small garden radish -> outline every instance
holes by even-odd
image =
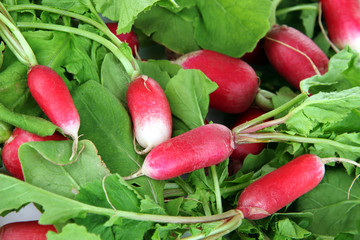
[[[112,23],[106,23],[107,26],[112,33],[117,36],[119,40],[123,42],[127,42],[132,51],[133,55],[134,57],[139,48],[139,44],[138,39],[135,33],[131,30],[129,33],[117,34],[117,30],[118,24],[114,22],[110,22]]]
[[[266,217],[274,213],[289,204],[297,198],[311,190],[319,184],[325,173],[324,161],[315,155],[311,154],[305,154],[296,158],[279,168],[271,172],[252,183],[241,193],[236,207],[243,212],[244,218],[256,220]]]
[[[77,151],[78,137],[78,133],[80,125],[80,118],[77,110],[75,106],[71,95],[63,79],[52,69],[46,66],[40,65],[34,65],[28,73],[28,84],[30,92],[33,97],[43,111],[50,120],[53,123],[59,127],[63,132],[65,134],[71,137],[74,141],[71,159],[74,157]]]
[[[141,75],[134,79],[130,84],[127,90],[127,103],[134,127],[134,133],[137,141],[144,149],[143,151],[139,151],[139,153],[146,153],[161,143],[171,138],[172,132],[172,117],[169,103],[163,90],[159,84],[155,80],[144,75]]]
[[[195,170],[211,166],[219,163],[227,159],[233,151],[235,147],[234,140],[231,130],[220,124],[207,124],[191,130],[168,140],[154,148],[146,157],[140,170],[132,176],[126,177],[123,179],[130,179],[144,175],[154,179],[161,180],[170,179]]]
[[[328,33],[330,39],[338,48],[343,49],[347,45],[360,53],[360,0],[319,0],[327,27]]]
[[[265,53],[269,61],[276,71],[287,81],[296,88],[299,89],[299,85],[301,80],[308,78],[317,74],[323,74],[327,72],[329,59],[326,55],[311,39],[301,32],[294,28],[283,25],[274,25],[265,38],[264,47]]]
[[[202,71],[208,78],[216,83],[219,87],[214,92],[210,94],[210,107],[214,108],[223,112],[230,113],[239,113],[245,111],[252,103],[258,90],[259,82],[256,73],[251,66],[242,60],[235,58],[210,50],[199,50],[184,55],[174,61],[185,69],[197,69]]]
[[[0,228],[0,239],[3,240],[45,240],[47,239],[46,234],[50,231],[57,232],[57,231],[53,225],[41,225],[36,221],[28,221],[24,222],[18,222],[10,223],[5,225]]]
[[[241,167],[244,160],[248,154],[254,154],[254,155],[258,154],[266,147],[266,143],[250,143],[248,144],[240,144],[236,146],[236,148],[230,156],[229,159],[230,160],[229,165],[229,174],[234,174],[239,171]],[[239,115],[234,123],[232,128],[233,128],[240,125],[241,124],[251,120],[265,113],[266,112],[262,110],[259,108],[251,106],[248,110],[247,110]]]
[[[2,160],[4,165],[6,169],[12,176],[21,180],[24,180],[24,177],[18,154],[18,150],[21,144],[28,142],[39,141],[48,141],[52,140],[56,141],[61,140],[67,140],[67,138],[60,134],[56,132],[50,136],[42,137],[26,131],[19,128],[15,128],[11,136],[5,143],[2,150]]]

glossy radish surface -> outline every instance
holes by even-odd
[[[12,176],[21,180],[24,180],[24,177],[18,154],[18,150],[21,144],[28,142],[39,141],[48,141],[52,140],[56,141],[61,140],[67,140],[67,138],[60,134],[56,132],[50,136],[42,137],[26,131],[19,128],[15,128],[11,136],[5,143],[2,150],[2,160],[4,165],[6,169]]]
[[[252,183],[242,192],[238,200],[237,208],[243,212],[244,218],[256,220],[266,217],[274,213],[289,204],[297,198],[311,190],[319,184],[325,173],[325,166],[321,159],[315,155],[311,154],[306,154],[296,158],[279,168],[271,172]]]
[[[46,240],[46,234],[50,231],[57,232],[54,226],[52,225],[41,225],[36,221],[28,221],[26,222],[18,222],[10,223],[5,225],[0,228],[0,239],[3,240]]]
[[[139,48],[139,44],[137,36],[132,30],[129,33],[117,34],[117,30],[118,24],[116,23],[106,23],[107,26],[112,33],[117,36],[119,40],[123,42],[127,42],[132,51],[134,57],[136,54],[136,50],[137,52]]]
[[[143,174],[151,178],[161,180],[173,178],[192,171],[217,164],[227,159],[234,149],[234,140],[231,130],[224,126],[219,124],[207,124],[194,129],[177,136],[159,145],[151,151],[146,157],[141,170]]]
[[[218,84],[218,88],[214,92],[210,94],[210,107],[214,108],[223,112],[230,113],[239,113],[245,111],[252,103],[256,95],[258,88],[258,79],[256,74],[252,67],[244,61],[239,59],[235,58],[216,52],[209,50],[199,50],[183,55],[174,62],[180,65],[185,69],[199,69],[211,80]]]
[[[254,154],[254,155],[258,154],[266,147],[266,143],[251,143],[247,144],[239,144],[230,156],[229,159],[230,160],[229,165],[229,172],[230,174],[234,174],[239,171],[241,167],[244,160],[248,154]],[[241,124],[251,120],[259,116],[260,116],[266,112],[256,107],[250,107],[249,109],[239,115],[234,123],[232,128],[233,128],[240,125]]]
[[[144,148],[146,153],[156,146],[170,138],[172,133],[172,116],[168,100],[162,88],[155,80],[144,75],[141,75],[133,80],[130,84],[127,91],[127,102],[130,114],[133,122],[135,138],[140,145]]]
[[[52,69],[47,66],[37,65],[32,67],[28,73],[28,85],[32,96],[49,119],[63,131],[63,133],[71,137],[74,141],[73,156],[76,152],[78,137],[78,133],[80,125],[80,118],[70,93],[63,79]]]
[[[338,47],[341,49],[348,45],[352,48],[360,52],[360,0],[320,0],[322,10],[326,24],[330,40]]]
[[[265,53],[269,61],[276,71],[287,81],[293,86],[298,89],[301,80],[308,78],[317,74],[323,74],[327,72],[329,59],[323,51],[316,45],[314,41],[298,30],[289,26],[281,25],[274,25],[265,38],[264,47]]]

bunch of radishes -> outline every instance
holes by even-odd
[[[206,124],[172,138],[172,118],[170,106],[164,91],[156,80],[144,75],[134,74],[128,87],[126,98],[134,129],[134,147],[138,154],[147,154],[143,164],[136,174],[123,178],[128,179],[144,175],[157,180],[171,179],[196,170],[216,165],[230,158],[230,166],[237,165],[233,173],[240,169],[243,160],[249,154],[258,154],[266,145],[262,143],[252,143],[248,145],[238,140],[237,136],[242,130],[252,133],[247,128],[237,131],[232,130],[245,122],[265,114],[265,111],[252,106],[260,87],[260,81],[253,68],[243,60],[231,57],[209,50],[204,49],[186,54],[173,61],[185,69],[198,69],[219,86],[210,96],[210,107],[228,114],[238,114],[242,116],[231,129],[224,125],[216,123]],[[325,163],[330,161],[311,154],[307,154],[296,158],[283,166],[252,183],[241,193],[236,208],[241,216],[248,219],[258,219],[271,215],[318,185],[325,173]],[[326,73],[329,59],[313,41],[301,32],[289,26],[281,26],[275,24],[264,38],[263,50],[274,69],[296,89],[300,90],[300,81],[315,75]],[[72,159],[76,155],[80,119],[68,89],[61,77],[49,67],[38,65],[34,59],[29,62],[28,83],[31,94],[49,119],[58,126],[63,134],[72,138],[74,142]],[[14,177],[24,180],[17,154],[18,149],[21,144],[28,141],[65,140],[64,136],[56,133],[52,136],[40,137],[19,129],[15,129],[12,137],[5,143],[2,153],[3,164]],[[356,47],[356,41],[348,42],[350,33],[343,40],[341,30],[347,29],[329,17],[328,12],[336,10],[341,1],[321,1],[329,31],[330,38],[341,48],[347,43]],[[354,0],[352,4],[360,9],[359,2]],[[5,19],[1,19],[7,27],[10,23]],[[354,20],[349,16],[348,25]],[[12,44],[9,39],[5,39],[8,45]],[[114,34],[114,25],[110,27]],[[337,27],[329,28],[337,23]]]

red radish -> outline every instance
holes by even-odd
[[[63,79],[52,69],[46,66],[37,65],[32,67],[28,73],[28,83],[29,89],[33,97],[43,111],[50,120],[53,123],[59,127],[64,133],[72,138],[74,142],[73,146],[73,150],[71,158],[72,159],[76,153],[78,141],[78,133],[80,125],[80,118],[70,93]]]
[[[347,45],[360,53],[360,0],[319,0],[324,15],[324,19],[326,23],[330,40],[338,47],[342,49]]]
[[[55,140],[53,141],[62,140],[68,140],[64,136],[56,132],[50,136],[42,137],[26,131],[19,128],[15,128],[11,136],[5,143],[3,147],[2,154],[2,160],[5,167],[10,174],[14,177],[24,181],[24,177],[21,165],[19,160],[18,151],[19,148],[23,143],[37,141],[46,141]]]
[[[223,112],[230,113],[239,113],[245,111],[252,103],[258,90],[259,82],[256,73],[251,66],[242,60],[235,58],[210,50],[199,50],[184,55],[174,61],[185,69],[197,69],[202,71],[207,77],[218,85],[218,89],[210,94],[210,107],[214,108]]]
[[[10,223],[5,225],[0,228],[0,239],[3,240],[45,240],[47,239],[46,234],[50,231],[57,232],[57,231],[53,225],[41,225],[36,221],[29,221],[25,222],[18,222]]]
[[[323,74],[327,72],[329,59],[323,51],[316,45],[314,41],[301,32],[294,28],[284,25],[274,25],[265,38],[264,47],[265,53],[269,61],[276,71],[287,81],[296,88],[299,89],[299,85],[301,80],[308,78],[317,74]]]
[[[260,153],[266,146],[266,144],[264,143],[250,143],[248,144],[239,144],[230,156],[229,159],[230,160],[229,165],[229,173],[230,175],[234,174],[239,171],[241,167],[244,160],[248,154],[252,154],[256,155]],[[239,115],[234,123],[232,128],[233,128],[241,124],[251,120],[259,116],[260,116],[266,112],[260,109],[261,108],[254,107],[252,106],[247,110]]]
[[[172,116],[168,100],[162,88],[155,80],[144,75],[141,75],[133,80],[130,84],[127,91],[127,102],[130,114],[131,115],[134,127],[134,132],[137,142],[145,149],[138,153],[146,153],[161,143],[171,138],[172,132]]]
[[[139,47],[138,39],[135,33],[131,30],[129,33],[117,34],[117,30],[118,24],[113,22],[111,23],[106,23],[107,26],[112,33],[117,36],[119,40],[123,42],[127,42],[132,51],[133,56],[135,56],[137,51],[138,51]]]
[[[315,155],[311,154],[306,154],[296,158],[279,168],[271,172],[252,183],[241,193],[236,207],[243,212],[244,218],[256,220],[266,217],[274,213],[289,204],[297,198],[311,190],[319,184],[325,173],[324,161]]]
[[[220,124],[207,124],[191,130],[168,140],[154,148],[146,157],[140,170],[132,176],[126,177],[123,179],[131,179],[138,176],[145,175],[153,179],[162,180],[173,178],[190,172],[217,164],[227,159],[234,149],[235,148],[234,139],[231,130]]]

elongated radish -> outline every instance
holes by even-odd
[[[356,51],[360,52],[360,0],[319,0],[327,27],[328,33],[330,39],[338,48],[343,49],[347,44]]]
[[[276,71],[287,81],[293,86],[298,89],[301,80],[308,78],[317,74],[323,74],[327,72],[329,59],[323,51],[316,45],[314,41],[301,32],[294,28],[283,25],[274,25],[265,38],[264,47],[265,53],[269,61]]]
[[[254,155],[258,154],[266,147],[266,143],[251,143],[247,144],[239,144],[230,156],[229,159],[230,160],[229,165],[229,173],[230,175],[234,174],[239,171],[241,167],[246,156],[250,154],[254,154]],[[252,106],[247,110],[239,115],[234,123],[232,128],[233,128],[241,124],[251,120],[259,116],[260,116],[266,112],[260,109],[261,108],[254,107]]]
[[[312,154],[306,154],[296,158],[279,168],[271,172],[252,183],[241,193],[236,207],[243,212],[244,218],[256,220],[266,217],[274,213],[289,204],[297,198],[311,190],[319,184],[325,173],[325,167],[322,159]]]
[[[131,179],[140,176],[145,175],[153,179],[162,180],[173,178],[196,170],[217,164],[227,159],[235,148],[234,139],[231,130],[220,124],[207,124],[191,130],[168,140],[154,148],[146,157],[140,170],[132,176],[126,177],[123,179]]]
[[[109,29],[120,41],[128,43],[128,44],[132,51],[133,56],[135,56],[137,51],[139,50],[139,44],[137,36],[132,29],[129,33],[117,34],[117,30],[118,24],[113,22],[109,22],[111,23],[106,23],[106,24]]]
[[[172,130],[172,116],[168,100],[162,88],[155,80],[144,75],[141,75],[133,80],[130,84],[127,91],[127,103],[134,127],[134,132],[137,142],[145,149],[138,153],[146,153],[159,144],[171,138]]]
[[[19,148],[23,143],[37,141],[46,141],[55,140],[53,141],[62,140],[67,140],[67,138],[60,134],[56,132],[50,136],[42,137],[26,131],[19,128],[15,128],[11,136],[5,143],[2,150],[2,160],[4,165],[6,169],[12,176],[21,180],[24,180],[24,177],[21,165],[19,160],[18,151]]]
[[[77,151],[78,137],[78,133],[80,125],[80,118],[69,91],[63,79],[52,69],[46,66],[37,65],[32,67],[28,73],[28,85],[32,96],[49,119],[63,131],[63,133],[71,137],[74,141],[72,154],[71,158],[73,158]]]
[[[41,225],[36,221],[28,221],[24,222],[18,222],[10,223],[5,225],[0,228],[0,239],[3,240],[45,240],[47,239],[46,234],[50,231],[57,232],[57,231],[53,225]]]
[[[256,73],[251,66],[242,60],[235,58],[210,50],[199,50],[184,55],[174,61],[176,63],[180,65],[185,69],[199,69],[211,80],[218,84],[218,88],[214,92],[210,94],[210,107],[214,108],[223,112],[230,113],[239,113],[245,111],[252,103],[258,90],[259,82]]]

